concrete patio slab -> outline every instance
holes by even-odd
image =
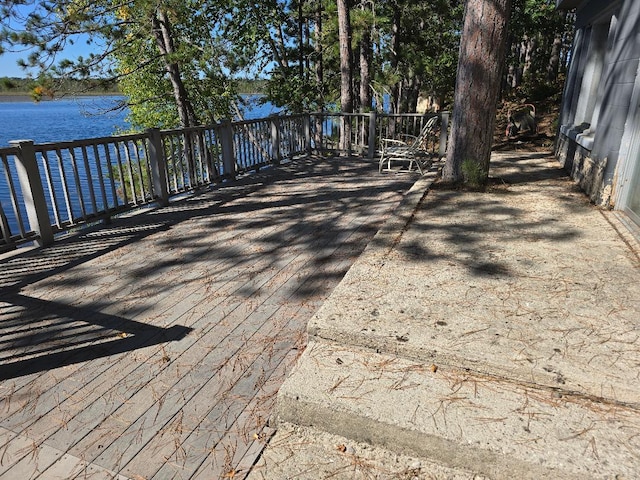
[[[454,191],[431,186],[426,178],[416,184],[392,219],[384,226],[309,323],[311,345],[279,392],[276,421],[313,427],[404,454],[417,455],[445,466],[495,478],[634,478],[640,470],[640,314],[640,247],[616,214],[594,208],[549,154],[495,154],[492,160],[492,185],[484,192]]]

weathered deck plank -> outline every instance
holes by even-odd
[[[127,217],[43,249],[0,260],[0,360],[0,478],[186,478],[219,478],[233,469],[248,469],[270,432],[265,425],[277,390],[303,346],[306,321],[319,307],[416,177],[379,175],[375,165],[363,159],[303,160],[269,170],[164,207]]]

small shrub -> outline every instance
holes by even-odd
[[[476,189],[483,187],[487,180],[487,172],[481,164],[471,159],[465,159],[461,166],[465,184],[469,187]]]

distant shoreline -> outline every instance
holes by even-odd
[[[0,92],[0,102],[36,102],[28,93],[18,93]],[[42,102],[67,98],[89,97],[120,96],[124,96],[120,93],[115,93],[111,92],[107,93],[99,92],[101,93],[88,93],[67,94],[52,99],[44,96],[40,101]]]
[[[33,100],[29,95],[25,94],[12,94],[0,93],[0,102],[24,102],[33,101]]]

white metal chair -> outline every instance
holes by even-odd
[[[408,163],[408,171],[412,171],[414,163],[421,175],[424,174],[431,164],[434,155],[426,150],[427,141],[432,134],[439,120],[439,116],[433,116],[426,121],[418,136],[406,135],[402,135],[408,140],[390,139],[386,138],[381,140],[382,151],[379,163],[379,172],[386,171],[395,171],[392,168],[392,162],[403,162]]]

